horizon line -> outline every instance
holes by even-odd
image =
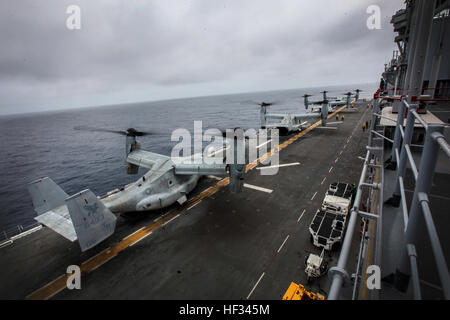
[[[29,111],[14,113],[10,113],[0,114],[0,117],[16,116],[42,113],[63,112],[76,110],[83,109],[93,108],[110,107],[117,106],[125,104],[133,104],[148,103],[179,100],[187,99],[191,99],[213,97],[218,97],[223,96],[244,94],[257,93],[269,92],[282,91],[287,91],[304,89],[317,88],[323,88],[327,89],[329,87],[347,86],[360,85],[376,84],[378,82],[374,81],[375,82],[356,83],[337,85],[329,85],[306,87],[301,87],[281,89],[269,90],[263,90],[243,92],[236,92],[221,94],[214,94],[198,96],[188,96],[176,98],[169,98],[152,100],[130,101],[119,103],[109,104],[91,105],[87,105],[62,109],[45,109],[38,111]]]

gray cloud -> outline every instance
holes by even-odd
[[[377,81],[380,71],[394,48],[392,27],[389,23],[391,15],[403,6],[403,0],[380,0],[376,1],[344,0],[305,1],[291,0],[275,1],[267,0],[225,1],[189,0],[108,0],[84,1],[48,0],[42,1],[9,0],[0,2],[0,38],[2,45],[0,53],[0,114],[170,98],[238,92]],[[367,30],[366,25],[366,7],[371,4],[380,5],[382,15],[382,30]],[[71,31],[65,27],[66,9],[72,3],[81,7],[81,30]]]

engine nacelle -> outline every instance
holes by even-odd
[[[229,188],[232,193],[236,193],[241,192],[243,186],[244,180],[244,176],[246,167],[245,160],[245,138],[244,131],[240,128],[234,128],[233,147],[233,162],[227,166],[229,176],[230,180],[229,184]]]
[[[129,153],[130,153],[135,150],[140,148],[140,144],[136,141],[136,137],[131,135],[127,135],[126,138],[126,155],[125,159],[128,157]],[[139,169],[139,166],[126,162],[127,170],[127,174],[137,174]]]
[[[328,115],[328,101],[326,100],[324,100],[322,104],[321,112],[322,126],[326,126]]]
[[[304,97],[304,105],[306,110],[308,110],[309,104],[308,97],[306,94]]]
[[[263,130],[266,126],[266,119],[267,107],[265,106],[261,106],[260,109],[261,128],[263,128]]]

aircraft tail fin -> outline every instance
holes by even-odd
[[[92,191],[88,190],[84,190],[66,199],[66,204],[82,251],[85,251],[93,247],[107,238],[114,233],[116,222],[116,216],[96,197]]]
[[[54,181],[47,177],[45,177],[32,182],[28,186],[28,190],[32,198],[33,205],[38,215],[42,214],[58,207],[65,204],[65,200],[68,196]]]
[[[38,215],[35,219],[40,223],[46,226],[72,242],[78,239],[82,252],[93,247],[111,235],[115,231],[116,216],[89,190],[85,190],[69,197],[58,185],[46,176],[29,184],[28,189],[32,198],[34,208]]]

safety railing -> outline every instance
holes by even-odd
[[[36,222],[32,223],[25,226],[21,225],[18,225],[15,227],[4,230],[0,232],[0,245],[5,242],[12,241],[16,239],[38,230],[43,226],[40,223]]]
[[[423,217],[433,253],[445,299],[450,299],[450,277],[446,261],[431,213],[428,194],[431,192],[432,180],[440,148],[450,158],[450,147],[443,135],[444,124],[426,123],[416,111],[418,106],[407,102],[404,96],[398,112],[397,120],[385,117],[390,120],[396,122],[393,141],[374,130],[376,121],[384,116],[378,114],[378,99],[374,100],[372,119],[370,131],[368,149],[360,179],[354,205],[352,209],[347,232],[342,247],[337,266],[330,269],[331,286],[328,299],[333,300],[338,298],[340,290],[345,281],[350,281],[346,269],[345,271],[358,214],[362,216],[380,220],[382,216],[381,204],[377,215],[364,215],[359,209],[362,194],[361,190],[365,183],[366,174],[371,154],[375,156],[378,149],[373,146],[375,138],[381,138],[393,144],[391,157],[396,171],[395,190],[388,202],[395,207],[401,206],[403,215],[405,246],[397,270],[406,277],[408,282],[411,277],[414,299],[421,299],[420,279],[417,264],[418,257],[415,246],[419,241],[420,227],[419,218]],[[414,129],[416,123],[424,129],[426,133],[419,168],[417,166],[413,158],[410,147]],[[408,211],[405,193],[404,178],[408,164],[412,170],[415,182],[414,194]],[[380,185],[375,184],[372,188],[379,189],[382,195],[383,180]],[[405,129],[403,130],[405,110],[408,110]]]
[[[449,92],[450,94],[450,87],[446,86],[440,87],[423,87],[421,93],[422,95],[427,94],[433,97],[412,97],[411,101],[435,101],[433,102],[442,101],[450,101]],[[392,99],[395,97],[389,97],[389,95],[392,91],[396,95],[406,96],[408,90],[401,88],[387,88],[381,89],[376,93],[381,98],[385,98]],[[398,99],[398,96],[396,96],[395,99]]]
[[[422,97],[413,96],[411,100],[413,102],[440,102],[438,101],[445,102],[449,102],[450,98],[434,98]],[[404,99],[407,95],[390,96],[388,95],[381,95],[381,93],[375,94],[375,98],[380,99],[391,101],[395,100],[400,101]]]
[[[384,170],[379,161],[382,157],[383,151],[382,145],[377,145],[373,142],[374,138],[370,135],[370,142],[368,146],[365,158],[353,205],[350,212],[350,218],[348,224],[347,231],[342,244],[342,247],[337,266],[330,268],[329,273],[331,280],[331,286],[328,295],[328,300],[334,300],[338,298],[341,287],[346,284],[350,284],[350,277],[346,268],[355,231],[359,217],[364,218],[364,231],[367,219],[374,219],[380,223],[381,221],[381,216],[377,206],[372,206],[372,212],[366,212],[359,209],[362,203],[362,199],[364,188],[368,188],[370,192],[376,191],[382,198],[383,190],[383,175],[381,172],[381,181],[374,179],[374,171],[378,172]],[[356,296],[356,291],[360,277],[358,273],[359,268],[363,265],[362,260],[362,255],[364,244],[360,243],[360,252],[359,252],[354,286],[352,295],[355,300]],[[374,132],[376,118],[372,117],[370,132]],[[379,257],[380,253],[375,255]],[[378,204],[378,208],[382,207]]]

